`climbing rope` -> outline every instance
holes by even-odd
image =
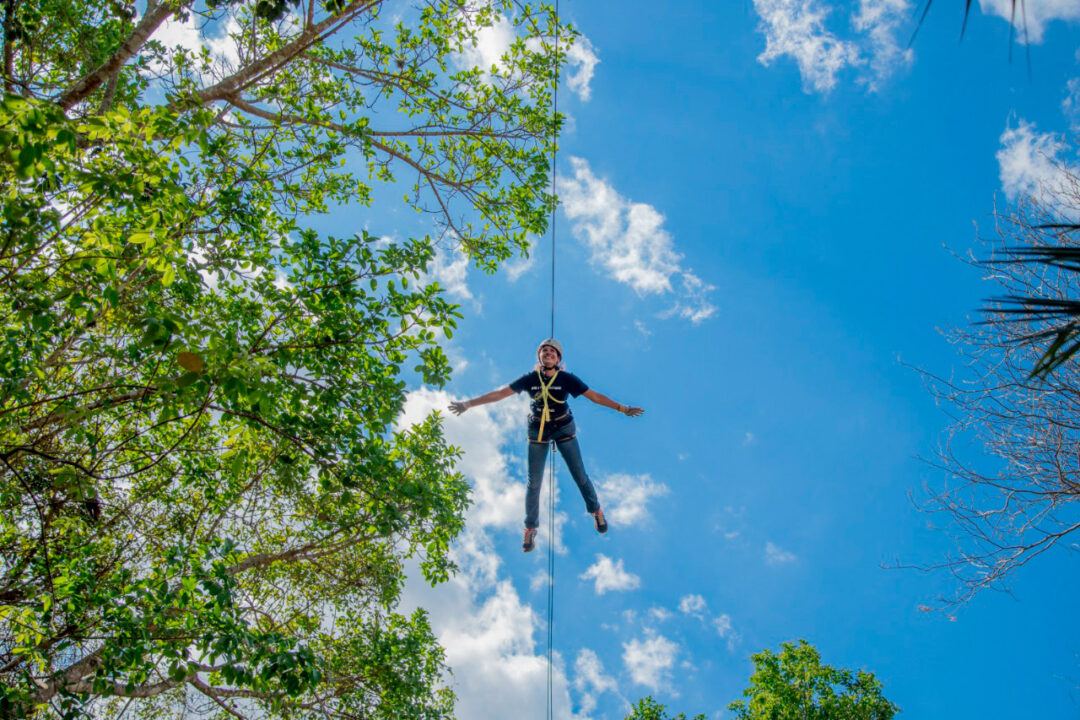
[[[550,446],[548,489],[549,498],[548,519],[549,523],[548,544],[547,646],[547,720],[553,720],[553,650],[555,559],[555,443],[551,441]],[[553,118],[552,135],[551,196],[556,198],[556,165],[558,136],[554,124],[557,120],[558,92],[560,70],[559,55],[559,32],[561,22],[559,12],[559,0],[555,0],[554,6],[556,23],[555,30],[555,73],[553,83]],[[554,338],[555,334],[556,222],[556,207],[554,203],[551,208],[551,268],[550,329],[548,337]],[[546,388],[545,389],[545,415],[547,415]]]

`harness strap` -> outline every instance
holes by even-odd
[[[549,398],[553,403],[565,404],[565,400],[561,401],[553,397],[550,393],[550,389],[560,372],[556,370],[549,380],[545,385],[543,374],[537,369],[537,374],[540,381],[540,396],[543,402],[543,406],[537,440],[538,442],[542,441],[545,423],[550,419],[550,409],[548,404]]]

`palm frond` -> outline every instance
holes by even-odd
[[[1026,19],[1026,9],[1024,5],[1024,0],[1011,0],[1010,37],[1010,62],[1014,37],[1016,12],[1018,4],[1024,19],[1023,23],[1024,27],[1025,41],[1027,36]],[[925,0],[911,38],[908,44],[909,49],[912,46],[930,10],[933,0]],[[961,41],[965,34],[971,10],[972,0],[965,0],[964,11],[960,36]]]
[[[1055,298],[1010,295],[989,299],[983,312],[992,317],[980,324],[997,322],[1020,323],[1041,328],[1015,338],[1019,344],[1037,344],[1050,340],[1049,344],[1030,371],[1029,378],[1045,378],[1080,351],[1080,299]],[[1080,274],[1080,247],[1037,245],[1008,248],[1004,251],[1004,258],[982,261],[986,265],[1018,264],[1037,263],[1065,272]],[[1080,225],[1068,223],[1055,223],[1038,226],[1042,229],[1060,229],[1065,234],[1080,229]]]

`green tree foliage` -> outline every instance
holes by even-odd
[[[822,664],[819,652],[803,639],[797,643],[782,643],[779,655],[767,649],[752,656],[755,667],[749,686],[743,693],[743,699],[728,706],[737,720],[890,720],[900,710],[882,696],[882,684],[871,673],[838,669]]]
[[[551,115],[555,19],[549,9],[510,2],[294,0],[149,1],[141,8],[120,0],[3,2],[3,96],[0,113],[0,716],[153,716],[439,718],[451,712],[452,696],[439,685],[444,659],[423,613],[397,614],[404,559],[417,556],[432,583],[453,571],[447,547],[461,527],[468,493],[435,417],[409,429],[396,429],[409,372],[438,385],[450,372],[438,339],[451,334],[459,314],[425,273],[439,243],[455,245],[488,270],[527,245],[527,234],[541,231],[553,198],[545,194],[546,158],[559,120]],[[363,231],[351,237],[321,237],[310,228],[310,215],[351,203],[360,227],[378,184],[405,189],[404,205],[430,213],[441,235],[390,242]],[[458,61],[482,27],[508,17],[521,38],[495,68],[471,68]],[[235,52],[227,61],[161,41],[164,24],[190,20],[197,26],[227,28]]]
[[[631,712],[626,716],[625,720],[687,720],[685,714],[681,713],[676,716],[667,715],[666,706],[657,702],[651,697],[645,697],[640,700],[631,708]],[[705,720],[705,714],[696,715],[693,720]]]

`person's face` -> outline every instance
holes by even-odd
[[[559,358],[558,352],[551,346],[545,344],[540,351],[540,363],[546,367],[553,367],[558,364]]]

